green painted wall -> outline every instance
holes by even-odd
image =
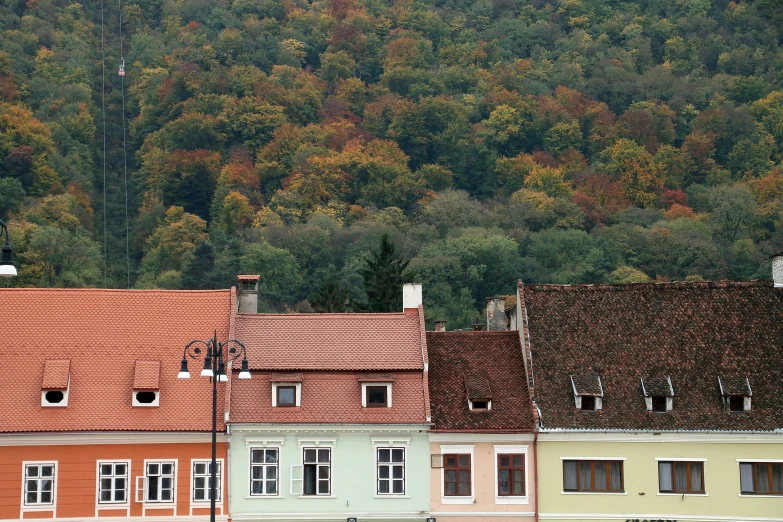
[[[770,437],[771,443],[757,442],[740,442],[752,437],[737,435],[737,443],[696,441],[690,442],[548,442],[545,435],[538,441],[539,475],[539,503],[542,520],[581,520],[577,517],[551,517],[550,514],[589,514],[589,520],[661,519],[700,520],[699,516],[710,517],[728,517],[720,520],[742,520],[751,517],[767,517],[771,520],[783,520],[783,495],[776,498],[740,496],[739,459],[783,460],[783,438],[776,436]],[[624,476],[625,494],[564,494],[562,457],[624,457]],[[656,458],[704,458],[704,481],[706,496],[658,495],[658,470]],[[593,517],[606,514],[606,518]]]
[[[317,520],[319,515],[364,516],[371,514],[376,519],[382,519],[382,514],[410,514],[411,518],[422,519],[420,513],[428,511],[430,504],[430,464],[428,435],[424,426],[414,428],[409,431],[395,433],[330,431],[328,426],[320,426],[317,433],[301,431],[277,431],[268,431],[265,425],[263,433],[245,431],[232,427],[229,452],[230,494],[230,511],[235,520],[252,520],[252,514],[262,514],[266,517],[277,514],[313,514],[313,520]],[[299,444],[299,440],[326,439],[337,439],[332,451],[332,493],[335,498],[301,497],[290,494],[291,464],[301,464],[302,447],[313,447],[312,443]],[[406,451],[406,498],[376,498],[376,448],[371,439],[390,439],[396,440],[410,438]],[[256,442],[248,443],[248,439],[281,439],[285,442],[281,445],[269,442],[268,447],[280,447],[280,494],[275,497],[249,497],[249,446],[261,446]]]

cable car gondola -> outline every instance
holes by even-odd
[[[125,75],[125,65],[124,58],[122,58],[122,61],[119,67],[118,75],[121,77],[124,77]]]

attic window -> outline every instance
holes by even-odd
[[[604,393],[600,376],[593,374],[582,374],[580,375],[571,375],[570,378],[575,401],[576,408],[582,411],[594,411],[601,410]]]
[[[647,410],[657,413],[665,413],[673,410],[673,398],[674,392],[671,380],[669,376],[666,377],[650,377],[641,379],[642,390],[644,395]]]
[[[752,390],[747,376],[743,377],[735,377],[719,376],[718,379],[720,390],[725,409],[731,412],[745,412],[751,410],[751,406]]]
[[[463,376],[466,388],[469,410],[472,411],[490,411],[492,407],[492,393],[488,374],[484,371],[480,371],[469,374]]]
[[[159,376],[160,376],[160,361],[140,361],[136,360],[134,370],[134,378],[132,390],[132,406],[137,407],[158,407],[160,403]]]
[[[301,397],[303,376],[302,373],[272,373],[269,379],[272,389],[272,407],[297,407],[301,406]]]
[[[67,407],[68,402],[70,379],[70,360],[45,360],[44,372],[41,387],[41,407]]]

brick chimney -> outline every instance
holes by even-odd
[[[259,275],[238,275],[239,289],[238,293],[239,297],[239,301],[238,312],[245,314],[256,314],[258,310],[258,284],[260,277]]]
[[[507,330],[507,324],[505,310],[505,305],[506,297],[504,296],[486,297],[486,305],[487,330]]]
[[[446,330],[446,321],[444,320],[438,320],[434,321],[435,328],[434,332],[445,332]]]
[[[780,252],[772,256],[772,272],[774,284],[774,287],[779,288],[783,288],[783,252]]]
[[[410,311],[417,313],[419,307],[422,303],[422,285],[415,283],[403,284],[403,311],[406,312]]]

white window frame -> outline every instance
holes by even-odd
[[[308,445],[304,445],[299,448],[301,463],[301,494],[298,495],[298,498],[331,498],[335,497],[334,490],[334,479],[333,475],[334,465],[334,448],[329,445],[322,446]],[[316,494],[306,495],[304,492],[304,454],[306,450],[329,450],[329,494],[318,493],[318,482],[323,479],[318,479],[318,470],[323,464],[317,464],[317,452],[316,455]],[[294,481],[292,473],[292,481]],[[311,462],[309,465],[313,465]]]
[[[445,467],[441,467],[440,487],[441,493],[441,504],[473,504],[475,501],[475,471],[476,465],[474,453],[475,445],[439,445],[441,455],[452,454],[470,454],[471,460],[471,496],[445,496]]]
[[[469,399],[469,410],[472,411],[491,411],[492,407],[492,403],[491,399]],[[482,401],[487,402],[487,408],[485,409],[478,409],[474,408],[474,403],[473,405],[474,400]]]
[[[170,505],[175,509],[175,516],[176,514],[178,481],[178,459],[145,459],[142,474],[136,477],[136,495],[135,499],[137,503],[142,503],[145,509],[148,508],[160,506],[163,508]],[[172,500],[168,501],[148,501],[148,488],[149,482],[147,474],[148,464],[173,464],[172,490],[173,488]],[[141,481],[142,487],[138,486]]]
[[[130,489],[131,475],[131,460],[127,459],[105,459],[96,461],[96,509],[111,509],[128,507],[130,503],[131,487]],[[109,464],[113,466],[117,464],[124,464],[126,467],[126,473],[125,477],[126,481],[125,497],[125,501],[101,501],[101,480],[103,476],[101,474],[101,466]],[[114,468],[112,468],[112,479],[117,478],[114,474]],[[112,492],[115,491],[113,480],[112,482]]]
[[[20,512],[33,511],[42,511],[53,512],[53,518],[56,518],[57,493],[58,481],[58,461],[54,460],[42,460],[38,461],[22,461],[22,479]],[[27,466],[34,466],[44,466],[49,465],[53,466],[52,479],[52,498],[50,503],[43,503],[27,504],[26,499],[27,487]]]
[[[405,498],[407,493],[407,447],[404,445],[395,446],[391,445],[374,446],[376,465],[376,472],[375,497],[386,498]],[[402,481],[403,489],[402,493],[394,493],[393,488],[394,480],[400,480],[392,478],[394,467],[402,466],[403,474]],[[389,493],[382,493],[379,491],[380,475],[380,470],[382,466],[389,468],[389,477],[385,480],[389,480]],[[404,453],[402,463],[395,463],[391,461],[391,457],[393,450],[400,450]],[[381,463],[379,459],[379,453],[382,449],[390,451],[390,461],[387,463]]]
[[[272,385],[272,407],[278,407],[277,402],[277,387],[296,387],[295,396],[295,407],[301,407],[301,396],[302,382],[273,382]]]
[[[387,409],[392,407],[392,382],[362,382],[361,394],[362,406],[364,408],[368,408],[367,403],[367,387],[386,387]]]
[[[281,447],[273,445],[253,445],[248,447],[248,488],[246,498],[278,498],[282,496],[281,491],[281,471],[282,467],[281,458]],[[252,470],[254,465],[252,462],[252,450],[261,450],[259,451],[273,450],[277,450],[277,463],[274,465],[277,467],[276,480],[276,493],[272,494],[268,493],[253,493],[253,479]],[[257,464],[265,468],[272,464]],[[264,490],[266,489],[265,478],[261,480],[264,482]]]
[[[211,463],[211,458],[209,459],[191,459],[190,470],[191,470],[190,485],[190,501],[192,506],[198,507],[202,507],[206,504],[210,504],[210,499],[198,500],[194,496],[196,491],[195,482],[196,477],[195,468],[195,464],[207,464],[207,471]],[[222,494],[223,490],[224,470],[224,459],[218,458],[216,461],[219,472],[216,477],[217,481],[216,488],[216,504],[222,504],[223,499]],[[209,490],[209,479],[211,476],[208,472],[207,476],[207,493]]]
[[[516,505],[529,504],[528,457],[528,445],[499,445],[493,445],[494,451],[494,482],[495,504],[504,505]],[[524,474],[525,494],[521,496],[517,495],[499,495],[498,486],[499,479],[498,470],[498,456],[502,454],[524,455]]]
[[[132,407],[159,407],[160,403],[160,390],[132,390]],[[137,393],[141,393],[144,392],[150,392],[155,394],[155,398],[153,402],[149,403],[142,403],[137,401],[136,396]]]

